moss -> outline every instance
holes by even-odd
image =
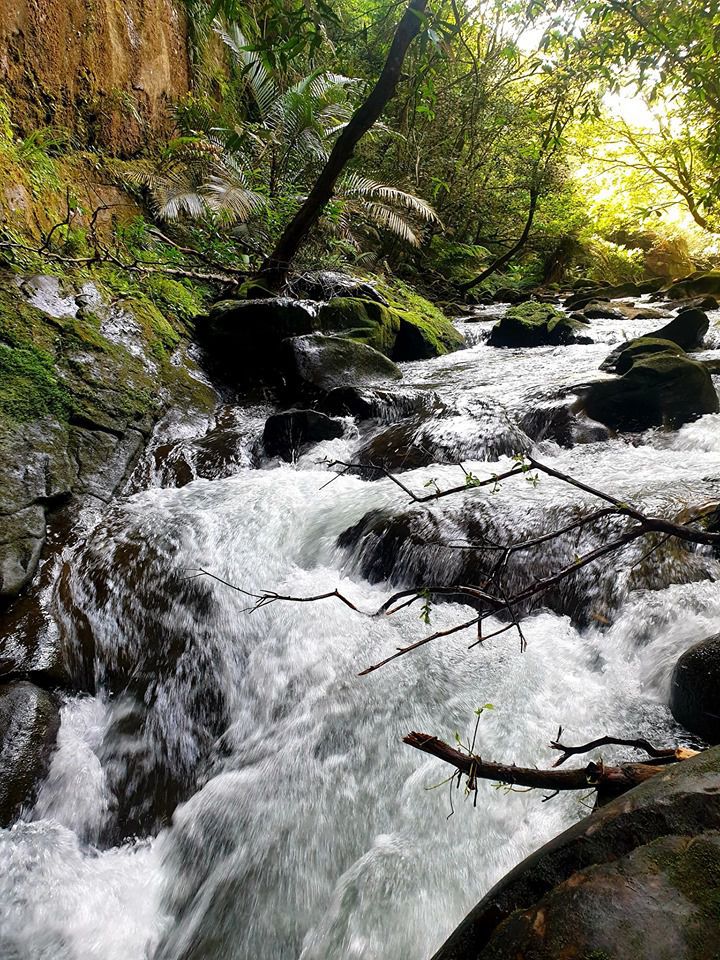
[[[412,359],[426,359],[457,350],[464,346],[464,339],[451,322],[440,309],[407,284],[398,279],[385,279],[376,282],[377,290],[385,297],[391,307],[399,313],[402,322],[399,339],[393,359],[399,360]]]
[[[73,406],[71,397],[59,383],[56,376],[53,357],[36,349],[14,347],[0,343],[0,378],[3,387],[0,396],[0,413],[11,420],[26,421],[49,415],[62,419],[67,417]]]
[[[489,342],[494,346],[527,347],[545,345],[556,345],[573,341],[578,333],[582,335],[585,329],[585,325],[571,319],[564,313],[549,304],[531,301],[527,301],[509,309],[492,329]]]
[[[146,293],[158,309],[171,314],[184,325],[189,325],[197,315],[203,311],[205,304],[206,291],[166,276],[157,274],[148,278],[143,285]]]
[[[323,306],[319,314],[319,326],[325,332],[341,332],[344,337],[366,344],[390,357],[393,353],[401,322],[400,313],[377,302],[358,298],[338,297]]]

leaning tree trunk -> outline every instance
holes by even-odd
[[[276,246],[261,268],[258,279],[264,286],[277,290],[285,280],[290,266],[300,246],[321,215],[325,207],[332,197],[337,180],[353,155],[358,142],[380,117],[389,101],[394,96],[408,48],[419,32],[423,22],[428,0],[411,0],[397,27],[388,56],[380,76],[368,97],[355,112],[334,145],[329,157],[314,186],[299,211],[285,229]]]
[[[538,186],[532,185],[530,192],[530,201],[528,213],[525,225],[521,235],[513,246],[489,265],[484,271],[469,282],[462,285],[459,290],[464,294],[479,284],[510,262],[522,249],[528,240],[535,216],[539,194]]]

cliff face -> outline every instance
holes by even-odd
[[[13,119],[23,135],[32,129],[50,124],[70,129],[84,145],[96,145],[121,156],[135,152],[148,137],[169,130],[167,104],[188,91],[190,79],[186,18],[179,0],[0,0],[0,82],[13,104]]]

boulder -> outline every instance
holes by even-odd
[[[514,305],[520,304],[530,300],[532,295],[530,291],[519,290],[512,288],[503,287],[496,290],[492,297],[493,302],[498,303],[508,303]]]
[[[330,333],[348,338],[360,343],[364,343],[389,357],[393,357],[396,341],[400,330],[401,318],[398,312],[375,301],[346,297],[337,297],[321,307],[318,315],[319,327],[324,333]]]
[[[293,298],[317,301],[328,301],[334,298],[358,298],[387,305],[387,300],[371,283],[356,277],[333,271],[319,271],[307,273],[293,277],[287,282],[284,292]]]
[[[681,656],[674,669],[671,682],[670,707],[675,719],[689,730],[712,743],[720,743],[720,634],[697,643]]]
[[[704,337],[709,328],[709,320],[707,316],[702,310],[691,308],[679,312],[669,323],[647,335],[650,337],[672,341],[686,351],[702,347]]]
[[[626,373],[637,359],[654,354],[668,352],[675,355],[685,355],[684,351],[676,344],[669,340],[661,339],[651,336],[647,336],[628,341],[620,345],[604,360],[599,369],[620,374]]]
[[[278,456],[288,462],[292,462],[302,446],[341,437],[343,433],[342,423],[314,410],[292,409],[270,416],[266,422],[263,434],[263,443],[268,456]]]
[[[0,685],[0,826],[7,827],[33,803],[39,786],[47,774],[60,723],[58,702],[52,694],[25,680]]]
[[[291,338],[283,343],[282,364],[287,376],[288,388],[293,395],[301,394],[322,395],[340,387],[361,386],[401,379],[402,374],[395,364],[381,353],[365,344],[338,337],[314,334],[308,336]]]
[[[475,907],[435,955],[433,960],[544,960],[561,956],[578,960],[712,960],[720,955],[720,915],[716,909],[720,896],[720,747],[679,763],[599,809],[538,850],[502,879]]]
[[[314,332],[320,328],[315,305],[278,297],[277,298],[246,300],[227,300],[216,303],[208,315],[199,317],[197,321],[198,336],[210,351],[213,361],[227,374],[243,378],[260,379],[275,374],[278,354],[281,344],[285,339]]]
[[[648,280],[637,282],[631,281],[616,285],[597,285],[596,289],[584,290],[568,298],[564,304],[567,310],[577,309],[594,300],[605,300],[620,299],[630,297],[636,298],[643,295],[657,292],[667,283],[665,278],[653,278]]]
[[[600,370],[623,372],[617,368],[618,358],[622,355],[628,355],[628,350],[633,350],[638,343],[651,341],[655,342],[672,343],[684,351],[692,350],[701,346],[705,335],[709,327],[709,321],[705,313],[699,310],[691,309],[680,313],[664,326],[642,337],[618,345],[600,366]]]
[[[588,320],[601,319],[608,319],[621,320],[625,319],[625,315],[620,309],[610,306],[608,302],[592,301],[583,307],[582,311],[584,315]]]
[[[716,298],[712,296],[705,296],[692,299],[677,309],[677,314],[694,309],[706,312],[720,309],[720,304]]]
[[[614,430],[642,430],[656,426],[676,428],[705,414],[718,413],[720,405],[709,371],[701,364],[668,349],[657,353],[641,354],[621,377],[594,382],[577,390],[581,398],[579,405],[589,417],[602,423]]]
[[[492,327],[488,343],[493,346],[504,347],[529,347],[584,342],[591,342],[584,334],[583,326],[549,304],[529,302],[512,308]]]
[[[672,284],[668,289],[663,292],[663,296],[669,300],[677,300],[709,296],[716,297],[720,296],[720,270],[713,270],[709,271],[698,271]]]
[[[572,447],[578,444],[599,442],[610,438],[610,432],[607,427],[573,411],[572,404],[564,400],[545,404],[525,413],[519,423],[522,430],[536,443],[546,440],[553,441],[563,447]]]

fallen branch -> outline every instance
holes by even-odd
[[[468,777],[468,790],[476,791],[476,781],[481,779],[519,787],[557,791],[582,791],[591,788],[607,796],[616,796],[644,782],[664,770],[664,766],[644,763],[628,763],[617,766],[607,766],[601,761],[588,763],[585,767],[565,770],[550,770],[524,767],[483,760],[478,754],[464,753],[433,736],[423,733],[411,732],[403,738],[403,742],[416,749],[442,760],[455,768],[460,774]]]

